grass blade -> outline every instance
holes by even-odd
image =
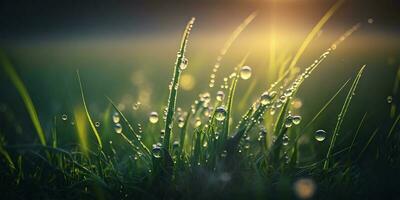
[[[316,37],[318,33],[321,29],[326,23],[329,19],[344,2],[344,0],[339,0],[330,8],[320,20],[314,27],[312,30],[307,36],[300,47],[297,51],[290,64],[287,71],[284,74],[278,81],[279,82],[286,76],[297,63],[300,58],[312,40]]]
[[[83,89],[82,84],[79,73],[78,69],[77,71],[77,75],[80,88],[80,91],[83,104],[85,111],[85,113],[90,124],[92,130],[96,137],[98,144],[101,150],[103,147],[102,142],[99,134],[92,120],[86,104],[86,102]]]
[[[330,99],[319,111],[313,118],[305,127],[306,130],[310,125],[312,125],[316,119],[320,116],[331,103],[336,97],[343,89],[348,83],[350,80],[349,78],[340,88]]]
[[[166,119],[165,128],[164,147],[168,150],[169,150],[170,141],[170,137],[172,129],[174,112],[175,112],[176,101],[180,75],[182,71],[180,68],[180,66],[185,59],[185,55],[186,47],[188,39],[190,32],[196,18],[192,18],[187,24],[183,34],[179,52],[178,53],[174,69],[174,73],[172,81],[169,95],[168,100],[168,106]]]
[[[253,20],[257,15],[257,11],[255,11],[246,18],[232,33],[228,39],[225,43],[223,47],[220,52],[220,54],[217,58],[217,60],[213,68],[213,74],[216,75],[216,73],[218,70],[220,66],[222,59],[229,49],[233,43],[241,33]],[[212,83],[212,80],[216,78],[215,77],[210,79],[209,84],[210,87],[214,87],[214,83]]]
[[[344,120],[344,118],[347,112],[353,96],[363,72],[366,65],[364,65],[359,71],[354,81],[353,82],[351,87],[348,93],[340,113],[339,113],[337,122],[334,130],[329,148],[326,157],[323,168],[325,170],[329,168],[330,155],[334,147],[336,139],[339,134],[341,126]]]
[[[42,128],[35,108],[31,98],[26,87],[9,60],[6,57],[4,53],[0,51],[0,61],[3,66],[3,68],[5,72],[12,82],[16,88],[22,99],[28,112],[32,122],[35,128],[40,140],[41,144],[45,146],[46,144],[46,140],[44,132]]]

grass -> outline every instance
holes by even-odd
[[[326,199],[391,197],[396,193],[395,186],[399,177],[400,152],[398,132],[399,116],[395,119],[391,117],[377,127],[369,125],[370,112],[364,114],[353,131],[343,123],[353,124],[351,104],[360,94],[355,95],[356,89],[366,83],[361,80],[365,65],[357,73],[340,109],[333,132],[327,136],[326,142],[319,142],[313,139],[312,130],[320,129],[320,120],[323,115],[333,115],[329,110],[351,79],[346,80],[315,115],[299,117],[292,104],[304,89],[303,85],[320,67],[329,55],[333,54],[342,42],[362,26],[359,22],[336,40],[312,63],[296,74],[289,73],[318,32],[344,1],[338,1],[323,17],[308,35],[293,58],[287,56],[270,62],[285,69],[271,86],[253,102],[247,105],[246,100],[254,96],[255,81],[243,95],[236,89],[242,84],[241,69],[248,61],[250,54],[245,54],[224,84],[229,85],[225,90],[227,98],[213,101],[209,92],[201,93],[186,113],[177,108],[180,75],[187,70],[186,49],[190,32],[194,23],[194,18],[188,21],[183,33],[173,72],[164,120],[158,124],[149,124],[142,133],[141,125],[135,121],[107,96],[109,104],[102,116],[104,120],[102,126],[97,126],[89,109],[79,71],[77,75],[82,105],[75,108],[73,116],[74,126],[66,125],[65,120],[59,121],[60,116],[54,118],[51,131],[46,135],[41,127],[37,113],[27,89],[7,58],[2,53],[1,62],[5,72],[17,89],[27,109],[39,138],[40,146],[34,143],[19,143],[7,144],[7,138],[12,134],[1,130],[0,151],[1,172],[0,184],[13,199],[200,199],[241,199],[245,198],[264,199]],[[235,39],[256,16],[256,12],[245,19],[226,42],[215,64],[219,68],[222,59]],[[70,143],[62,133],[74,134],[77,138]],[[117,121],[111,122],[110,116],[114,113],[119,116]],[[117,126],[116,133],[110,134],[112,126]],[[239,113],[244,106],[249,106],[245,112]],[[371,185],[377,185],[373,190],[369,189]],[[326,125],[333,120],[325,120]],[[395,179],[388,179],[388,174]],[[395,86],[399,84],[396,78]]]

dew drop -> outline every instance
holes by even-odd
[[[114,123],[119,123],[120,119],[119,113],[118,112],[114,112],[113,116],[112,117]]]
[[[178,127],[181,128],[184,126],[184,118],[183,117],[179,117],[178,120]]]
[[[216,96],[216,100],[219,101],[223,101],[223,100],[225,97],[225,95],[223,91],[218,91]]]
[[[153,150],[152,148],[152,153],[155,158],[160,158],[161,156],[161,149],[158,145],[154,145]]]
[[[315,136],[314,136],[317,141],[321,142],[325,140],[326,136],[326,131],[322,130],[318,130],[315,132]]]
[[[241,79],[246,80],[250,78],[252,74],[252,71],[250,67],[248,66],[243,66],[240,71],[240,75]]]
[[[393,99],[393,97],[392,96],[388,96],[387,99],[387,103],[390,103],[388,104],[392,103]]]
[[[286,135],[284,135],[282,139],[282,144],[285,146],[289,144],[289,137]]]
[[[290,128],[293,124],[293,117],[289,115],[286,119],[285,122],[285,126],[286,128]]]
[[[122,132],[122,127],[120,123],[117,123],[114,125],[114,129],[116,133],[121,134]]]
[[[100,122],[95,122],[95,126],[98,127],[100,127]]]
[[[260,102],[262,105],[267,105],[271,103],[272,99],[271,95],[267,92],[265,92],[261,95]]]
[[[216,107],[215,114],[216,120],[221,121],[223,121],[226,117],[227,112],[225,108],[222,106],[217,108]]]
[[[200,118],[198,116],[195,120],[194,124],[194,128],[195,126],[196,128],[200,126],[202,123]]]
[[[300,124],[301,120],[301,116],[293,116],[292,119],[293,124],[296,125]]]
[[[151,112],[149,116],[149,120],[151,124],[152,122],[154,124],[158,122],[159,118],[158,117],[158,113],[156,112]]]
[[[141,104],[141,101],[140,103],[139,101],[135,103],[132,107],[133,110],[138,110]]]
[[[66,114],[62,114],[61,118],[64,122],[65,121],[69,118],[68,117]]]
[[[180,65],[180,69],[183,70],[187,68],[188,62],[187,58],[184,57],[184,59],[183,57]]]
[[[179,147],[179,141],[174,141],[173,144],[173,148],[176,149]]]

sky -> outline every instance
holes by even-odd
[[[135,34],[142,35],[160,33],[166,34],[180,28],[192,16],[197,17],[199,22],[214,25],[201,30],[206,31],[215,27],[230,27],[253,11],[258,10],[261,18],[271,19],[275,18],[281,24],[292,25],[290,21],[296,22],[298,26],[309,29],[308,24],[314,24],[330,6],[334,4],[335,0],[211,0],[189,1],[179,0],[169,1],[165,0],[147,1],[129,1],[125,0],[113,1],[92,0],[86,1],[73,0],[65,1],[59,1],[43,0],[39,1],[27,0],[2,0],[0,4],[0,42],[6,43],[39,39],[84,37],[106,37],[110,35],[122,36],[126,34]],[[377,1],[367,0],[347,0],[333,21],[337,24],[345,24],[357,20],[362,20],[371,17],[378,21],[384,32],[398,32],[400,21],[400,17],[398,13],[400,6],[400,1],[394,0],[381,0]]]

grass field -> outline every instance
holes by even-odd
[[[36,45],[34,49],[27,44],[7,46],[0,53],[1,78],[0,115],[0,189],[6,199],[398,199],[400,193],[397,186],[400,179],[399,91],[400,73],[397,35],[380,40],[365,36],[379,27],[373,17],[363,18],[328,34],[330,22],[335,20],[335,15],[346,3],[340,0],[331,4],[305,34],[295,33],[286,43],[295,43],[294,48],[280,48],[286,45],[278,31],[271,33],[268,39],[251,32],[252,24],[264,16],[261,10],[250,12],[225,35],[223,42],[209,38],[222,46],[209,44],[197,24],[203,25],[201,19],[191,18],[182,26],[180,35],[165,36],[168,39],[142,39],[135,48],[143,48],[143,53],[136,50],[123,51],[129,39],[109,41],[90,40],[83,43],[66,40],[61,42]],[[164,40],[177,43],[171,47]]]

